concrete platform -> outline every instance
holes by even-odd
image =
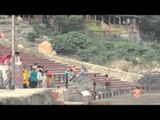
[[[0,105],[59,105],[58,100],[60,100],[61,96],[65,90],[66,89],[50,88],[38,88],[34,89],[23,89],[7,90],[0,90]],[[58,98],[54,98],[53,93],[52,95],[53,91],[54,93],[58,93]]]

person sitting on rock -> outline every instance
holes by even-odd
[[[78,71],[74,65],[71,69],[72,73],[71,72],[71,77],[69,81],[73,80],[78,74]]]
[[[85,66],[83,65],[82,64],[80,71],[80,76],[82,74],[86,74],[88,72]]]
[[[72,68],[73,75],[76,76],[78,75],[78,71],[76,67],[74,65]]]

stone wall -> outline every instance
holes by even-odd
[[[89,72],[93,72],[100,73],[104,75],[104,74],[108,74],[110,76],[120,79],[124,81],[134,81],[140,79],[142,76],[143,78],[143,75],[134,73],[126,72],[122,71],[109,68],[101,66],[88,63],[74,60],[69,59],[57,56],[50,56],[51,60],[54,60],[62,63],[66,63],[70,65],[75,65],[77,67],[81,67],[82,64],[86,66],[89,71]]]
[[[0,105],[58,105],[63,104],[63,89],[47,89],[43,88],[45,89],[24,89],[8,90],[0,90]]]

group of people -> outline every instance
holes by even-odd
[[[54,88],[56,87],[54,77],[53,79],[53,75],[52,71],[44,70],[43,66],[41,66],[36,63],[33,65],[28,66],[30,67],[23,66],[23,87],[26,88]]]
[[[44,88],[56,87],[54,83],[53,74],[51,71],[43,70],[45,69],[41,66],[39,66],[36,62],[33,66],[31,65],[27,67],[28,66],[23,66],[23,88],[33,88],[40,87],[38,88],[46,87]],[[1,77],[0,84],[0,88],[6,88],[4,84],[7,83],[8,78],[9,74],[8,74],[11,69],[12,65],[11,67],[12,59],[12,51],[10,51],[6,53],[0,57],[0,74],[1,72],[0,77]],[[15,65],[22,65],[22,61],[20,57],[20,53],[16,51],[15,54]]]
[[[65,75],[66,75],[68,80],[71,81],[77,76],[83,74],[85,74],[86,75],[88,71],[84,65],[82,65],[80,69],[80,71],[74,66],[71,67],[73,68],[65,70]]]
[[[107,73],[105,76],[105,87],[106,91],[111,91],[111,77],[110,79]],[[96,86],[97,85],[96,80],[97,75],[95,73],[92,78],[93,84],[93,89],[91,89],[91,91],[93,94],[94,95],[98,97],[97,95]]]

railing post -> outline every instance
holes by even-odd
[[[149,92],[149,84],[147,87],[147,92]]]
[[[53,77],[54,75],[54,79],[56,82],[56,77],[54,73]]]
[[[63,83],[65,83],[65,74],[63,74]]]
[[[60,73],[58,76],[58,84],[59,84],[58,88],[60,88]]]
[[[66,74],[66,87],[68,90],[68,74]]]

